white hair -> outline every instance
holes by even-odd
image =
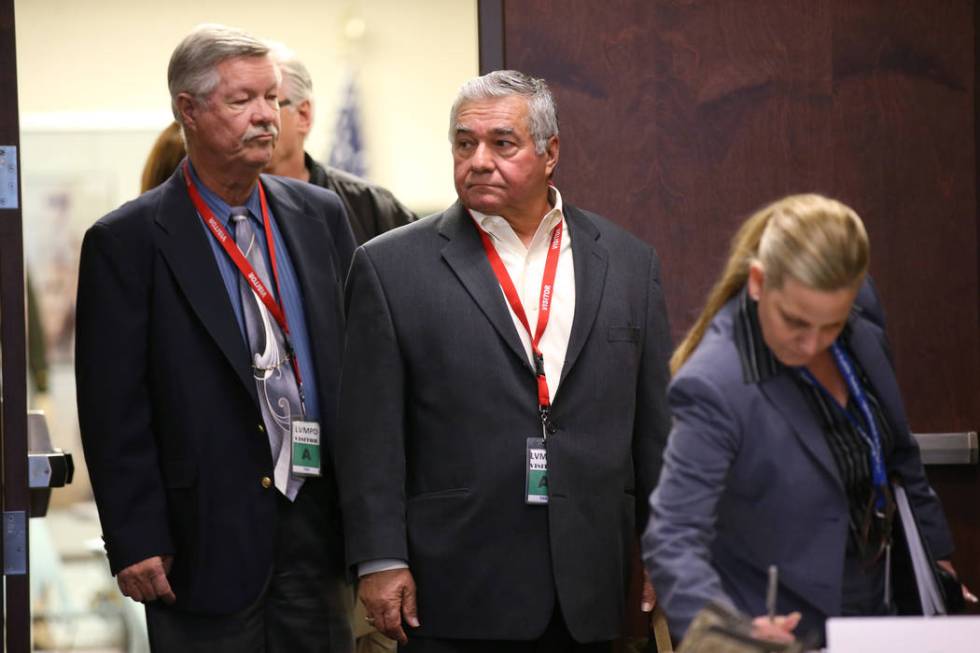
[[[546,150],[548,141],[559,133],[556,103],[545,81],[514,70],[501,70],[471,79],[462,85],[451,109],[449,138],[452,143],[456,133],[458,112],[463,105],[469,102],[513,96],[519,96],[526,99],[528,110],[528,130],[535,144],[535,149],[538,154],[543,154]]]

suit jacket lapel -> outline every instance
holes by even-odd
[[[826,440],[826,436],[818,419],[794,380],[791,376],[793,372],[786,370],[760,383],[760,389],[791,426],[795,435],[802,445],[831,478],[841,492],[845,491],[835,462]]]
[[[249,364],[250,357],[234,314],[228,294],[203,227],[187,192],[182,172],[178,170],[168,181],[155,221],[162,233],[159,239],[160,249],[172,272],[175,280],[193,310],[225,356],[237,375],[257,403],[257,393]]]
[[[531,368],[498,282],[487,259],[481,240],[472,219],[464,207],[458,201],[441,216],[441,223],[438,228],[439,233],[449,241],[442,251],[442,255],[459,280],[507,345],[527,368]]]
[[[571,205],[566,205],[564,211],[566,221],[571,237],[575,284],[575,305],[573,322],[561,376],[561,383],[566,378],[581,353],[595,322],[602,296],[609,257],[606,251],[598,242],[599,233],[597,227],[580,211]],[[562,292],[562,288],[555,288],[556,293]]]
[[[761,389],[792,426],[796,435],[803,445],[826,471],[832,476],[837,486],[844,490],[838,469],[826,441],[826,437],[818,420],[811,418],[812,410],[789,373],[784,372],[760,384]],[[899,390],[888,360],[872,325],[867,319],[857,316],[850,319],[850,337],[848,343],[851,350],[860,363],[887,417],[891,422],[896,433],[907,430],[907,423],[901,403]]]
[[[292,265],[304,297],[303,305],[307,326],[314,325],[324,328],[342,325],[342,315],[327,312],[339,308],[339,289],[335,287],[334,261],[322,260],[322,247],[310,247],[331,239],[323,224],[310,217],[307,209],[296,204],[292,197],[283,190],[280,182],[262,175],[261,180],[265,188],[269,205],[290,254]],[[310,343],[318,373],[324,371],[324,366],[330,364],[323,358],[336,341],[324,333],[315,333],[310,329]],[[318,261],[316,252],[321,252]],[[337,302],[328,300],[337,297]]]
[[[908,433],[908,424],[902,404],[900,392],[896,379],[879,337],[880,329],[864,318],[855,318],[850,321],[851,332],[848,344],[855,358],[859,361],[880,404],[886,418],[890,421],[893,431],[897,436],[901,433]]]

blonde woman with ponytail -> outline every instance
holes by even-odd
[[[659,483],[651,498],[651,520],[643,539],[644,559],[675,637],[682,636],[695,614],[713,599],[753,616],[756,636],[788,642],[800,634],[822,641],[825,620],[831,616],[891,614],[895,603],[885,598],[885,545],[890,542],[892,503],[887,478],[901,477],[928,545],[937,559],[947,560],[953,547],[942,509],[925,478],[917,447],[912,440],[889,357],[878,300],[866,276],[871,248],[863,225],[854,210],[832,199],[812,194],[788,196],[754,213],[737,232],[722,275],[709,294],[705,308],[671,359],[673,378],[668,394],[674,420]],[[767,569],[774,564],[779,570],[777,617],[766,617]]]

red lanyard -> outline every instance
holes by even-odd
[[[509,304],[531,338],[531,346],[538,389],[539,408],[545,413],[550,406],[550,397],[544,367],[544,359],[538,345],[549,321],[554,286],[562,238],[563,224],[561,219],[553,229],[546,260],[539,301],[539,312],[536,330],[532,332],[519,295],[503,262],[495,248],[488,233],[473,219],[481,237],[488,259]]]
[[[289,341],[289,329],[286,315],[280,303],[274,299],[263,283],[251,264],[239,248],[234,240],[204,201],[191,176],[188,161],[185,160],[183,168],[184,176],[189,194],[202,220],[234,263],[251,288],[264,304],[279,325],[283,332],[298,382],[300,378],[298,363]],[[276,286],[277,293],[281,297],[275,251],[275,247],[264,189],[260,183],[258,184],[260,203],[270,262]]]

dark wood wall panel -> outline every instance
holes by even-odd
[[[976,201],[977,171],[973,136],[975,117],[973,6],[971,2],[905,2],[839,2],[835,8],[833,38],[834,104],[832,119],[834,173],[829,186],[864,215],[872,238],[874,274],[885,301],[900,380],[914,431],[976,430],[980,425],[980,337]]]
[[[863,215],[872,239],[872,270],[885,304],[898,371],[913,430],[923,432],[977,430],[980,426],[980,269],[977,191],[977,7],[971,0],[760,0],[741,2],[726,0],[503,0],[503,64],[548,79],[558,100],[561,124],[561,160],[556,180],[566,199],[607,216],[656,246],[663,260],[665,285],[675,341],[689,328],[722,264],[733,229],[754,209],[786,193],[816,191],[842,199]],[[974,587],[980,586],[980,477],[975,468],[930,468],[930,475],[946,506],[960,550],[955,562]]]
[[[830,37],[830,13],[819,3],[803,0],[752,5],[743,3],[583,2],[506,3],[507,65],[545,77],[552,84],[561,111],[562,155],[557,182],[570,200],[599,211],[655,244],[663,258],[670,311],[676,340],[691,323],[724,257],[733,229],[749,211],[774,198],[800,189],[815,189],[831,174],[831,61],[825,43]],[[541,31],[546,24],[562,28]]]

